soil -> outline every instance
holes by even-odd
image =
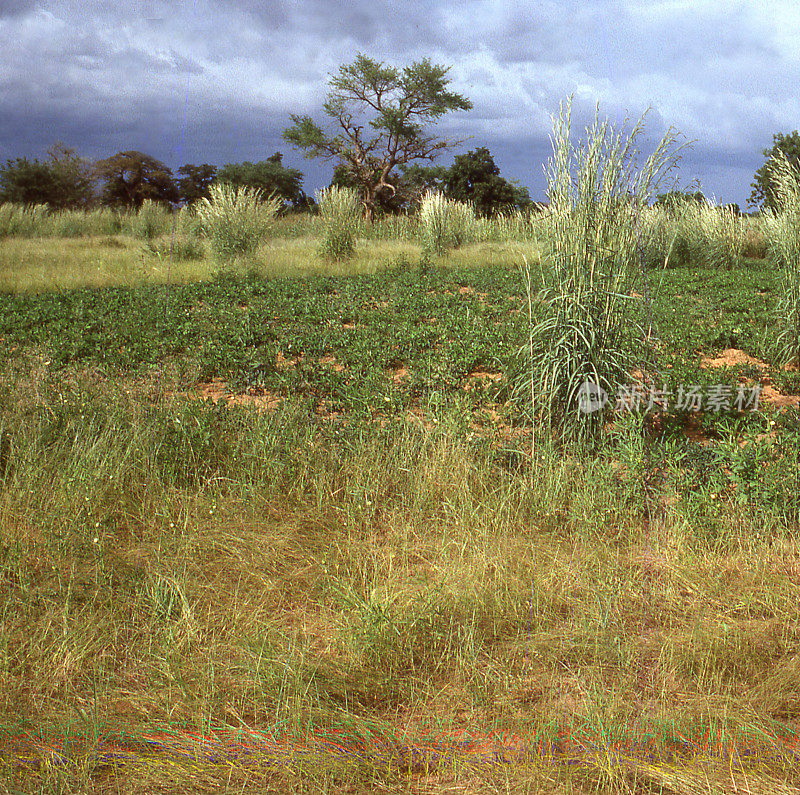
[[[764,374],[771,369],[769,364],[750,355],[740,349],[729,348],[724,350],[717,357],[703,357],[701,364],[705,368],[712,368],[733,367],[745,365],[758,368]],[[768,375],[763,375],[760,380],[761,388],[759,399],[759,406],[767,406],[780,409],[800,407],[800,395],[782,395],[772,384]],[[796,369],[796,365],[791,362],[783,369],[789,370]]]

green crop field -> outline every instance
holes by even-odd
[[[385,730],[450,732],[471,727],[529,737],[555,728],[608,739],[623,727],[744,738],[800,728],[798,478],[800,375],[787,350],[787,264],[767,224],[740,218],[731,234],[683,221],[655,215],[618,300],[630,329],[643,329],[640,385],[672,391],[692,384],[703,393],[761,389],[759,406],[699,411],[675,403],[617,412],[612,396],[591,438],[555,432],[569,407],[556,392],[549,424],[542,421],[536,366],[567,343],[557,335],[543,348],[547,317],[565,286],[557,229],[546,215],[468,222],[463,239],[435,238],[414,218],[354,222],[351,243],[331,239],[324,217],[273,218],[267,234],[241,256],[216,257],[209,232],[193,231],[194,216],[26,217],[26,210],[4,207],[0,218],[0,472],[0,724],[8,734],[50,731],[68,744],[112,729],[140,737],[160,725],[195,731],[342,726],[362,738]],[[611,762],[602,745],[580,765],[555,772],[531,761],[515,768],[441,769],[436,780],[416,768],[398,772],[373,760],[264,768],[165,766],[146,761],[110,768],[77,753],[73,765],[17,774],[36,792],[221,790],[304,791],[348,786],[351,791],[699,792],[731,790],[730,763]],[[798,780],[798,759],[785,754],[745,770],[743,791],[764,792]],[[598,346],[629,328],[592,327]]]

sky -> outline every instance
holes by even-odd
[[[640,148],[646,157],[671,127],[689,147],[682,150],[677,187],[699,189],[719,202],[747,206],[753,176],[777,132],[790,133],[800,126],[800,4],[793,0],[469,0],[465,2],[362,0],[331,2],[324,0],[116,0],[112,3],[89,0],[0,0],[0,161],[17,157],[42,158],[57,139],[91,160],[136,148],[176,169],[183,164],[259,161],[281,150],[284,164],[304,171],[307,194],[329,184],[333,164],[309,160],[280,138],[293,113],[324,121],[322,106],[330,76],[361,54],[399,68],[424,58],[449,68],[450,88],[472,100],[473,110],[448,113],[433,128],[444,137],[465,140],[436,162],[448,167],[453,155],[488,146],[503,176],[529,188],[533,200],[545,200],[544,167],[552,152],[550,138],[561,101],[573,95],[573,134],[577,142],[597,111],[623,133],[647,111]]]

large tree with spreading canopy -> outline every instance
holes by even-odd
[[[367,219],[372,220],[381,192],[395,192],[391,179],[395,169],[419,161],[433,161],[438,154],[461,142],[445,140],[431,132],[430,126],[447,112],[472,109],[472,103],[464,97],[448,90],[447,67],[433,64],[427,59],[412,63],[400,70],[359,54],[352,64],[344,65],[329,80],[329,91],[322,108],[329,122],[325,128],[307,116],[291,115],[292,125],[282,134],[286,141],[302,150],[308,158],[320,157],[336,161],[346,169],[353,183],[359,186]]]

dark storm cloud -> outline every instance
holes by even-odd
[[[0,21],[4,18],[9,18],[19,17],[28,14],[41,4],[41,0],[0,0]]]
[[[120,149],[139,148],[167,162],[224,162],[265,157],[280,148],[287,162],[306,171],[309,191],[326,181],[331,167],[304,160],[280,139],[292,112],[319,118],[328,76],[360,52],[398,67],[423,57],[451,67],[452,88],[473,100],[473,111],[443,117],[438,129],[450,138],[466,138],[458,151],[488,145],[505,174],[533,187],[541,182],[542,164],[549,155],[551,120],[565,96],[573,95],[573,133],[579,138],[599,102],[601,115],[629,128],[650,105],[642,143],[646,154],[671,125],[700,145],[685,162],[688,172],[725,182],[708,190],[744,204],[753,172],[775,131],[792,131],[800,112],[795,90],[800,74],[800,48],[791,31],[800,28],[800,9],[788,0],[539,0],[535,3],[506,0],[468,0],[459,3],[301,0],[277,2],[197,0],[120,0],[114,4],[88,0],[0,1],[0,156],[40,156],[57,137],[90,156],[104,156]]]

